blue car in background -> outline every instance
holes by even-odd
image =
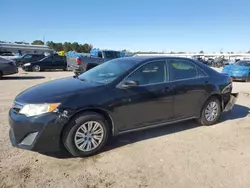
[[[227,65],[223,68],[222,73],[229,75],[233,80],[238,80],[247,81],[245,82],[250,81],[250,60],[243,60],[236,62],[233,64]]]

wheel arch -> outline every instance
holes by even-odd
[[[110,129],[110,132],[113,137],[115,134],[115,129],[113,120],[109,112],[106,110],[99,108],[86,108],[88,109],[83,109],[78,111],[72,116],[69,118],[68,122],[69,122],[74,118],[80,114],[85,113],[93,113],[103,116],[107,122]],[[67,124],[62,128],[64,129],[67,125]],[[63,130],[62,131],[63,133]]]
[[[205,103],[209,100],[214,97],[218,99],[220,102],[221,106],[221,110],[225,109],[224,108],[223,98],[221,94],[217,93],[212,93],[212,94],[208,96],[206,100],[205,100],[203,105],[202,106],[201,111],[200,109],[200,113],[202,113],[202,109],[204,108]]]

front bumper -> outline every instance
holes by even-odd
[[[22,69],[25,71],[31,71],[32,70],[31,66],[22,66]]]
[[[232,110],[232,109],[236,102],[238,98],[239,94],[240,93],[231,93],[230,95],[230,99],[228,101],[225,105],[223,111],[224,112],[226,112]]]
[[[61,146],[61,134],[63,127],[67,122],[66,118],[58,113],[49,113],[38,116],[31,117],[27,117],[24,115],[16,113],[13,109],[10,109],[9,114],[9,122],[10,128],[9,135],[12,146],[24,149],[40,152],[51,152],[60,151],[62,147]]]

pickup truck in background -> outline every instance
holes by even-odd
[[[90,56],[84,56],[74,58],[70,60],[69,59],[67,60],[68,66],[69,67],[73,70],[76,75],[79,75],[84,72],[89,70],[94,67],[107,61],[117,58],[124,57],[125,55],[124,53],[117,51],[110,50],[106,50],[92,49],[90,52]]]

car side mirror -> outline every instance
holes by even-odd
[[[124,88],[135,87],[139,85],[138,81],[129,80],[125,80],[127,81],[122,82],[121,87]]]

